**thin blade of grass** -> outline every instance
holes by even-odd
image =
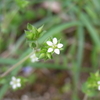
[[[81,19],[87,29],[88,30],[91,37],[94,43],[95,44],[100,46],[100,38],[97,32],[90,22],[89,21],[89,20],[85,14],[83,14],[85,13],[81,14]]]
[[[77,21],[75,22],[70,22],[62,24],[59,25],[55,27],[50,30],[45,34],[44,33],[43,37],[39,38],[38,42],[41,43],[45,40],[49,38],[49,37],[58,33],[65,29],[76,26],[80,25],[79,24],[79,22]]]

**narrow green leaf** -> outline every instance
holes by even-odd
[[[78,26],[79,24],[79,22],[77,21],[75,22],[70,22],[61,24],[55,27],[50,30],[40,38],[39,37],[39,41],[38,39],[39,43],[41,43],[48,38],[53,35],[57,34],[63,30],[71,27]]]
[[[27,25],[27,29],[30,30],[32,30],[32,26],[29,22]]]
[[[93,40],[93,41],[95,44],[100,46],[100,38],[97,32],[90,22],[89,21],[89,20],[85,14],[83,12],[81,15],[81,19],[85,26],[89,32],[90,35]]]

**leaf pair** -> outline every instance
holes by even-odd
[[[37,29],[37,28],[32,25],[28,23],[27,26],[27,31],[25,30],[26,37],[29,43],[29,46],[33,48],[37,46],[36,42],[39,37],[40,37],[42,32],[43,32],[43,25]],[[35,41],[35,42],[34,43],[34,41]]]

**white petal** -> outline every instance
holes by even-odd
[[[33,54],[29,57],[32,58],[37,57],[35,56],[37,55]]]
[[[12,88],[15,89],[16,87],[16,85],[13,85]]]
[[[38,61],[39,61],[37,57],[35,60]]]
[[[53,43],[56,44],[57,44],[57,38],[53,38]]]
[[[64,45],[60,43],[56,46],[59,48],[62,48],[63,46]]]
[[[98,90],[100,90],[100,86],[98,86]]]
[[[35,60],[33,59],[30,61],[35,62]]]
[[[33,59],[30,61],[34,62],[37,62],[38,60],[38,58]]]
[[[21,84],[19,83],[15,84],[18,86],[16,87],[21,87]]]
[[[45,42],[50,46],[52,46],[54,44],[50,41]]]
[[[20,79],[17,79],[17,82],[20,82]]]
[[[60,54],[60,50],[59,49],[55,49],[54,51],[56,54]]]
[[[52,52],[53,50],[53,48],[49,48],[48,51],[48,52]]]
[[[14,81],[17,79],[13,76],[12,79]]]
[[[100,81],[99,81],[96,83],[100,84]]]
[[[30,58],[33,58],[33,55],[31,55]]]
[[[10,85],[13,85],[13,82],[11,80]]]
[[[36,54],[33,54],[33,57],[36,57]]]

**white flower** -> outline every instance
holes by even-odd
[[[98,90],[100,91],[100,86],[98,86]]]
[[[100,85],[100,81],[96,82]]]
[[[20,80],[21,81],[18,77],[18,79],[13,76],[11,81],[10,84],[14,90],[15,89],[18,87],[22,87],[21,86]]]
[[[97,82],[98,86],[98,90],[100,91],[100,81]]]
[[[48,41],[46,42],[48,46],[51,46],[49,47],[47,52],[53,52],[53,50],[56,54],[60,54],[60,48],[64,47],[63,46],[63,44],[59,43],[57,43],[57,38],[53,38],[53,39],[52,43],[51,41]]]
[[[32,62],[36,62],[39,61],[35,54],[35,53],[30,56]]]

